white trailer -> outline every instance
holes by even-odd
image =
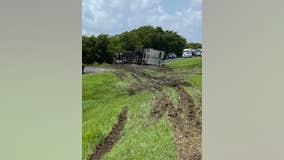
[[[143,64],[147,64],[160,66],[162,65],[165,52],[158,50],[153,49],[151,48],[147,48],[149,49],[144,49],[143,54]]]
[[[150,48],[146,48],[148,49],[142,49],[134,51],[124,51],[126,52],[116,54],[115,57],[114,61],[115,63],[119,63],[126,64],[124,63],[142,64],[146,64],[160,66],[162,65],[165,53],[164,51],[157,50]]]

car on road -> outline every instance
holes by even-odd
[[[184,49],[183,52],[182,57],[185,58],[191,58],[193,55],[192,50],[188,49]]]
[[[202,49],[196,49],[192,51],[194,57],[195,56],[201,56],[202,52]]]
[[[173,59],[177,58],[176,54],[174,53],[169,53],[165,55],[165,59]]]

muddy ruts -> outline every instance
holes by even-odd
[[[185,91],[183,87],[175,87],[176,90],[180,98],[180,100],[176,107],[174,105],[170,100],[168,96],[164,95],[161,96],[154,105],[150,114],[151,118],[150,124],[154,124],[154,120],[158,120],[167,112],[172,126],[174,130],[176,151],[176,160],[201,160],[201,108],[195,105],[192,97]]]
[[[181,87],[177,87],[176,90],[180,97],[180,100],[176,109],[172,108],[170,110],[168,115],[170,118],[170,120],[174,129],[175,136],[176,150],[176,159],[179,160],[201,160],[201,109],[195,105],[192,97]]]
[[[107,153],[108,153],[120,138],[125,124],[127,120],[127,108],[125,108],[120,114],[118,119],[118,123],[113,126],[111,132],[106,136],[108,137],[104,138],[102,142],[98,145],[97,146],[95,152],[90,156],[89,160],[99,160]]]
[[[161,91],[165,87],[169,87],[175,89],[180,98],[178,103],[176,106],[171,102],[167,96],[163,95],[162,96],[153,107],[151,114],[150,112],[151,117],[150,122],[152,123],[146,124],[146,126],[155,125],[154,121],[159,119],[166,113],[167,113],[174,131],[174,135],[176,150],[176,160],[201,160],[201,134],[202,130],[201,123],[201,106],[195,104],[192,97],[185,91],[183,87],[191,87],[191,84],[183,81],[181,77],[176,76],[168,77],[157,77],[145,72],[137,65],[125,65],[123,66],[118,66],[122,69],[130,72],[137,81],[134,85],[130,87],[129,91],[130,95],[140,92],[144,90],[155,91]],[[144,84],[141,80],[141,78],[145,79],[148,83]]]
[[[117,65],[117,68],[119,68],[128,72],[135,78],[136,82],[137,83],[132,84],[128,90],[129,95],[132,95],[140,92],[145,90],[152,91],[162,91],[160,90],[164,87],[172,87],[185,86],[190,87],[193,85],[187,82],[184,82],[182,78],[176,76],[172,77],[157,77],[143,71],[142,67],[138,65]],[[142,79],[143,78],[148,82],[143,82]],[[161,71],[162,69],[164,67],[160,67]]]

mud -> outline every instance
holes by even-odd
[[[133,73],[130,74],[135,78],[135,79],[137,82],[138,83],[142,83],[142,81],[140,77]]]
[[[127,78],[127,77],[126,73],[119,71],[118,72],[114,72],[119,79],[122,80],[126,80]]]
[[[146,68],[156,71],[163,72],[169,72],[173,70],[170,68],[165,67],[161,67],[150,65],[145,65],[145,69]]]
[[[131,65],[116,65],[116,69],[117,68],[124,70],[128,72],[135,78],[136,82],[136,83],[131,86],[128,90],[129,95],[132,95],[140,92],[145,90],[152,91],[160,91],[164,87],[169,87],[188,86],[186,87],[192,86],[190,83],[182,81],[184,80],[178,76],[173,75],[172,77],[156,77],[142,70],[146,68],[151,69],[156,68],[153,70],[158,70],[165,73],[165,75],[171,74],[170,73],[171,69],[165,68],[164,67],[148,66],[129,64]],[[146,82],[142,82],[142,78],[146,79],[148,81]]]
[[[149,91],[155,92],[157,91],[161,91],[162,89],[162,87],[157,85],[149,84],[150,85],[140,84],[133,84],[133,85],[129,87],[128,91],[128,95],[131,96],[146,90]]]
[[[170,98],[162,94],[162,97],[158,99],[154,105],[150,114],[150,118],[149,123],[154,124],[159,119],[166,113],[167,113],[174,131],[175,138],[176,154],[176,160],[201,160],[201,129],[202,131],[201,122],[201,108],[195,105],[193,99],[181,86],[175,88],[180,98],[180,100],[176,107],[174,105],[169,99]]]
[[[136,83],[133,84],[128,90],[129,95],[133,95],[146,90],[155,92],[158,91],[162,91],[164,87],[169,87],[175,89],[181,100],[175,105],[171,102],[168,96],[162,95],[153,105],[152,112],[151,110],[150,115],[149,124],[146,124],[146,127],[154,124],[162,117],[166,114],[168,116],[174,131],[175,138],[176,154],[176,160],[202,160],[201,151],[201,135],[202,131],[201,110],[201,104],[195,104],[193,98],[185,91],[183,87],[188,87],[192,86],[190,83],[184,82],[181,76],[173,75],[170,69],[159,67],[159,68],[151,66],[142,66],[130,64],[131,65],[117,65],[116,68],[124,70],[128,72],[136,79]],[[159,77],[145,72],[145,68],[154,70],[162,72],[166,75],[172,75],[171,77]]]
[[[162,96],[154,105],[150,114],[151,118],[155,120],[159,120],[167,111],[173,107],[174,107],[174,106],[170,100],[168,96],[162,95]]]
[[[176,90],[180,97],[180,101],[177,107],[177,109],[170,110],[168,115],[170,118],[170,120],[174,129],[175,134],[176,152],[177,150],[176,159],[179,160],[201,160],[201,129],[202,131],[201,122],[201,108],[196,106],[194,103],[193,98],[181,87],[177,87],[177,89]]]
[[[127,120],[127,109],[124,109],[121,114],[120,114],[118,119],[118,123],[113,126],[111,131],[107,136],[107,137],[103,139],[103,140],[96,148],[95,152],[90,156],[89,160],[99,160],[107,153],[108,153],[120,138],[125,124]]]

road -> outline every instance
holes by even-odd
[[[114,69],[113,68],[101,67],[86,67],[84,70],[84,74],[97,73],[98,72],[109,71],[113,71]]]
[[[88,74],[100,72],[107,71],[111,71],[115,70],[114,68],[106,67],[86,67],[84,70],[84,74]],[[167,63],[180,60],[187,59],[189,58],[177,58],[175,59],[170,59],[164,60],[163,64],[164,63]]]

